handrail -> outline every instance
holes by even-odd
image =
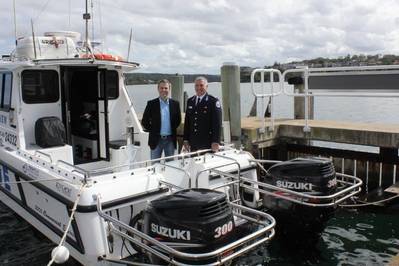
[[[159,180],[159,183],[166,186],[170,188],[173,188],[178,190],[182,190],[185,189],[181,187],[171,183],[161,180]]]
[[[72,168],[71,172],[76,172],[82,175],[83,175],[84,181],[84,183],[87,183],[87,178],[90,177],[90,173],[84,169],[77,166],[71,164],[63,160],[58,160],[56,163],[57,167],[58,166],[61,164],[65,165]]]
[[[276,69],[254,69],[251,73],[251,88],[252,92],[255,97],[255,98],[259,98],[270,97],[270,105],[271,109],[270,111],[271,115],[270,120],[271,118],[271,124],[269,128],[270,132],[274,130],[274,97],[277,96],[282,93],[284,88],[284,84],[281,82],[282,78],[282,75],[280,71]],[[257,94],[254,87],[255,81],[254,77],[256,73],[260,73],[259,72],[261,73],[261,83],[262,91],[264,91],[264,75],[265,73],[269,73],[271,88],[271,93],[269,94]],[[278,92],[274,93],[274,73],[278,73],[277,74],[279,78],[279,88]],[[262,114],[262,128],[265,128],[265,118]]]
[[[167,164],[166,165],[166,160],[165,162],[160,164],[164,167],[169,167],[176,170],[181,171],[185,174],[186,177],[188,177],[188,188],[191,188],[191,176],[189,172],[181,168],[177,167]]]
[[[92,170],[89,172],[92,174],[105,171],[112,170],[125,167],[129,167],[142,164],[154,163],[159,162],[163,160],[167,160],[171,159],[182,158],[193,155],[197,155],[199,156],[200,154],[212,151],[211,149],[206,149],[202,150],[199,150],[194,152],[186,153],[182,153],[170,156],[154,159],[129,163],[127,164],[113,166]],[[221,150],[224,149],[222,145]]]
[[[273,160],[257,159],[248,159],[248,161],[262,163],[279,163],[283,161],[277,160]]]
[[[174,265],[184,265],[175,259],[176,258],[185,259],[195,261],[210,259],[214,258],[218,261],[206,265],[220,265],[237,257],[249,250],[271,239],[275,234],[274,229],[276,222],[274,218],[270,215],[247,207],[232,203],[228,203],[234,210],[243,211],[246,213],[250,213],[255,216],[262,217],[263,219],[258,219],[257,223],[263,226],[263,227],[224,246],[212,251],[204,253],[188,253],[177,250],[140,231],[135,228],[130,226],[107,214],[103,211],[100,199],[100,196],[97,197],[97,211],[100,217],[107,221],[111,222],[111,231],[141,247],[156,256]],[[237,251],[235,251],[223,258],[220,258],[220,255],[239,247],[248,244],[248,245]],[[131,236],[128,235],[128,233],[148,242],[147,244],[145,244]],[[250,222],[251,217],[240,213],[240,217],[244,219],[250,218],[246,221]],[[154,245],[157,249],[151,247],[148,243]],[[157,250],[159,249],[168,254],[167,255]],[[122,228],[126,233],[121,231]],[[117,225],[120,229],[116,229]],[[256,242],[249,244],[252,241]]]
[[[197,172],[195,179],[195,187],[198,188],[198,183],[199,177],[203,172],[210,171],[214,169],[215,169],[228,166],[231,165],[236,165],[239,163],[235,162],[231,162],[233,163],[229,163],[222,165],[212,167],[203,169]]]
[[[251,88],[252,92],[255,97],[264,97],[277,96],[282,93],[283,86],[282,88],[281,83],[282,76],[281,72],[277,69],[254,69],[251,73]],[[264,73],[269,73],[270,77],[271,89],[272,93],[268,94],[258,94],[255,92],[254,83],[255,85],[255,80],[254,78],[256,73],[261,73],[261,80],[262,90],[264,87]],[[280,90],[276,93],[274,93],[274,88],[273,84],[274,80],[274,72],[275,74],[276,72],[279,77],[279,82]]]
[[[370,74],[371,70],[374,70],[373,74],[377,73],[382,74],[380,72],[388,69],[392,69],[399,70],[399,66],[365,66],[363,67],[350,67],[328,68],[309,68],[307,67],[295,69],[289,69],[284,72],[280,81],[280,82],[284,83],[287,74],[292,73],[301,73],[304,80],[304,93],[292,93],[288,92],[287,88],[283,86],[283,91],[285,95],[295,97],[304,97],[305,102],[304,106],[305,110],[305,123],[304,132],[310,132],[309,121],[309,103],[310,105],[309,97],[376,97],[380,98],[393,97],[399,97],[399,93],[363,92],[359,93],[345,92],[319,92],[312,90],[312,93],[310,93],[309,84],[308,86],[309,77],[314,76],[346,75],[351,74]],[[378,72],[374,71],[378,69]],[[395,72],[399,74],[399,71]]]
[[[37,154],[42,155],[48,158],[50,163],[53,163],[51,156],[51,155],[48,154],[38,150],[37,150],[34,152],[34,156],[37,156]]]
[[[37,158],[38,159],[42,160],[41,156],[40,155],[44,156],[49,159],[50,159],[49,164],[51,165],[51,169],[54,169],[54,166],[58,168],[60,164],[62,164],[67,166],[72,169],[68,169],[71,173],[76,172],[82,175],[84,184],[85,183],[87,183],[88,173],[87,171],[79,167],[62,160],[58,160],[54,163],[50,155],[41,151],[37,150],[35,150],[33,154],[28,152],[28,151],[21,149],[17,149],[17,153],[16,154],[24,158],[28,157],[33,163],[38,164]],[[44,166],[40,164],[41,168],[42,167]]]
[[[241,174],[241,167],[239,163],[236,159],[226,156],[218,154],[212,154],[213,157],[218,157],[223,159],[232,161],[232,162],[236,163],[237,167],[238,184],[239,183],[241,182],[240,178]],[[235,198],[236,200],[240,200],[240,195],[238,187],[236,192],[235,190]],[[205,158],[207,154],[205,154],[204,156],[204,160],[205,162]],[[212,169],[215,170],[217,169]]]
[[[357,194],[361,191],[361,186],[363,183],[361,179],[353,176],[337,173],[337,176],[348,178],[353,180],[353,184],[333,194],[326,196],[320,196],[298,192],[283,188],[275,186],[270,184],[249,179],[242,177],[242,181],[241,187],[242,187],[275,197],[285,199],[285,200],[304,205],[315,207],[325,207],[334,206],[343,201]],[[331,200],[327,203],[313,203],[305,202],[304,199],[311,200],[309,199],[320,200]],[[302,200],[298,200],[280,193],[278,194],[274,193],[274,191],[282,192],[292,196],[296,196]],[[246,183],[259,186],[258,187],[246,185]],[[344,183],[340,180],[337,180],[337,182]]]
[[[304,89],[305,93],[300,96],[304,97],[305,105],[304,103],[305,109],[305,121],[304,132],[309,132],[310,128],[308,124],[309,116],[309,98],[308,79],[309,71],[308,67],[303,67],[305,68],[293,69],[289,69],[283,72],[282,79],[280,82],[284,83],[286,75],[290,73],[301,73],[304,77]],[[299,96],[299,93],[292,93],[288,92],[286,88],[283,86],[284,95],[285,94],[288,96]]]
[[[287,88],[283,86],[283,90],[284,94],[288,96],[301,97],[313,97],[317,96],[324,97],[376,97],[380,98],[391,97],[399,97],[399,93],[370,92],[364,92],[364,91],[360,93],[344,92],[325,93],[315,92],[313,88],[311,95],[309,92],[308,82],[308,78],[312,76],[327,76],[327,73],[338,75],[342,73],[351,74],[350,72],[345,72],[345,70],[356,70],[357,67],[331,68],[306,68],[290,69],[283,72],[282,79],[283,83],[287,74],[292,73],[301,73],[304,80],[304,93],[292,93],[288,92]],[[363,70],[361,73],[368,74],[369,71],[365,71],[365,70],[374,68],[367,67],[369,68]],[[384,68],[380,66],[380,71],[384,70]],[[399,74],[399,67],[395,68],[398,69],[397,74]],[[338,69],[342,72],[337,72]],[[358,67],[360,69],[364,68]]]

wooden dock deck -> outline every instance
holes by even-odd
[[[395,148],[399,148],[399,125],[389,124],[361,123],[326,120],[308,120],[309,132],[304,132],[305,120],[301,119],[275,119],[275,126],[273,131],[266,130],[263,134],[259,130],[262,126],[262,119],[254,117],[246,117],[241,120],[242,133],[246,138],[258,143],[262,142],[267,143],[277,138],[286,138],[327,141],[352,144],[373,146],[378,147]],[[270,119],[266,119],[266,129],[271,124]]]

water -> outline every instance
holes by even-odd
[[[397,213],[379,213],[364,211],[358,211],[340,210],[335,217],[330,220],[317,245],[313,247],[306,246],[298,248],[291,248],[276,240],[260,249],[254,251],[248,256],[239,260],[236,265],[301,266],[323,265],[327,266],[342,265],[371,266],[386,265],[392,257],[399,253],[399,226]],[[18,266],[23,265],[46,265],[50,258],[51,249],[55,246],[34,229],[26,222],[16,216],[6,207],[0,203],[0,265]],[[75,261],[71,259],[64,265],[73,266],[80,265]]]
[[[237,265],[276,265],[293,266],[301,265],[305,266],[316,265],[360,265],[364,266],[385,265],[389,262],[391,257],[399,253],[399,226],[397,213],[366,211],[340,210],[334,218],[330,220],[320,240],[315,247],[301,247],[291,248],[278,241],[273,241],[268,245],[253,252],[248,256],[238,261]],[[0,265],[46,265],[50,259],[51,249],[56,246],[45,238],[26,222],[21,219],[0,202]],[[392,98],[386,99],[354,98],[329,98],[316,98],[315,105],[315,119],[332,119],[336,120],[387,123],[398,124],[399,99]],[[145,107],[146,101],[157,96],[156,85],[137,85],[128,88],[137,112],[142,113]],[[276,105],[275,112],[277,118],[293,118],[293,99],[285,96],[278,96],[275,101]],[[254,100],[249,84],[242,84],[241,107],[243,117],[248,114]],[[221,99],[220,83],[210,83],[209,92]],[[185,84],[185,88],[190,96],[194,93],[194,84]],[[74,266],[79,264],[71,259],[65,265]],[[258,108],[262,108],[262,103],[258,103]],[[288,90],[292,90],[292,86],[288,86]]]
[[[324,120],[335,120],[370,123],[378,123],[399,124],[399,119],[397,115],[399,109],[399,98],[374,98],[352,97],[316,97],[314,106],[315,110],[315,119]],[[136,112],[143,113],[147,100],[157,97],[157,90],[156,85],[136,85],[132,86],[128,86],[129,95],[131,96]],[[278,95],[274,101],[275,118],[293,118],[293,98],[285,95]],[[241,113],[243,118],[248,115],[254,101],[250,83],[242,83],[240,87],[241,91]],[[210,83],[207,91],[222,100],[221,83]],[[265,99],[264,103],[258,99],[258,111],[259,115],[265,111],[268,99]],[[184,88],[190,98],[194,93],[194,84],[186,83]],[[269,86],[265,86],[264,92],[260,86],[255,86],[256,93],[269,93],[270,91]],[[293,92],[293,86],[286,84],[286,91]],[[277,89],[277,82],[273,87]]]

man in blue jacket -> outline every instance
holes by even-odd
[[[149,139],[148,143],[151,149],[151,159],[156,159],[161,158],[162,153],[164,151],[165,157],[172,156],[176,147],[176,130],[181,122],[181,114],[179,102],[168,97],[171,89],[171,84],[167,79],[163,79],[158,82],[158,89],[159,97],[152,100],[148,101],[143,115],[142,122],[145,131],[149,132]]]

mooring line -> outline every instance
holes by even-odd
[[[398,197],[399,197],[399,195],[394,195],[396,196],[393,196],[389,198],[373,202],[364,203],[358,204],[339,205],[341,207],[349,207],[347,208],[356,207],[361,207],[366,206],[375,205],[392,200]]]
[[[77,208],[77,206],[81,196],[81,193],[86,184],[82,184],[77,195],[77,197],[71,210],[71,215],[63,235],[57,247],[55,248],[58,248],[62,246],[66,240],[67,234],[71,225],[73,218],[74,220],[74,215]],[[54,262],[56,257],[56,253],[58,252],[54,252],[52,258],[47,265],[47,266],[51,266]]]

